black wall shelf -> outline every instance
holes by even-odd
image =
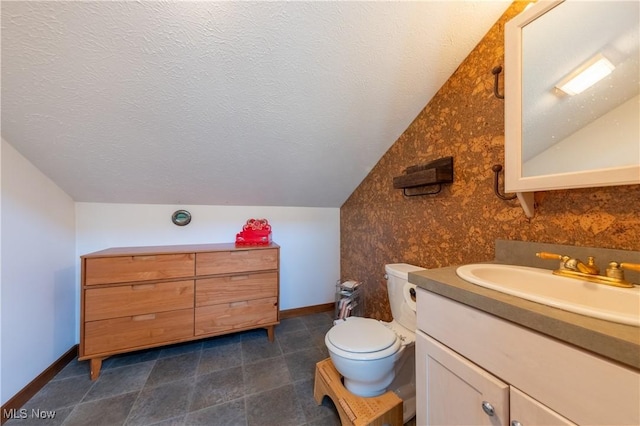
[[[423,164],[409,167],[405,169],[404,174],[393,178],[393,185],[395,189],[403,189],[404,196],[434,195],[441,191],[442,184],[453,182],[453,157],[448,156]],[[429,189],[436,185],[438,186],[437,190]]]

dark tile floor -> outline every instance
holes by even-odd
[[[340,425],[335,407],[327,397],[319,407],[315,402],[313,395],[315,363],[329,356],[324,343],[324,336],[332,324],[332,311],[283,320],[276,328],[276,340],[270,344],[264,329],[254,330],[187,343],[115,356],[105,360],[98,380],[90,382],[88,362],[73,361],[27,403],[16,417],[6,422],[5,426],[52,425],[75,426],[201,425],[294,426]],[[56,412],[53,419],[43,420],[50,413]]]

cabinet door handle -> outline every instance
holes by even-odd
[[[488,402],[487,401],[483,401],[482,404],[482,408],[485,413],[489,416],[493,416],[495,415],[495,411],[493,406]]]

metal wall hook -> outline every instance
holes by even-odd
[[[497,164],[492,167],[492,169],[494,173],[494,191],[497,197],[503,200],[508,201],[518,198],[516,194],[510,196],[506,196],[500,193],[499,186],[499,175],[500,173],[503,169],[502,165],[498,164]]]
[[[500,95],[498,91],[499,81],[499,74],[503,71],[502,66],[497,66],[492,69],[492,73],[495,77],[494,84],[494,95],[499,99],[504,99],[504,94]]]

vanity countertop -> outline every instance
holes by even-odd
[[[640,371],[640,328],[611,322],[576,314],[523,299],[476,285],[463,280],[456,275],[456,266],[421,271],[409,274],[409,281],[421,288],[483,311],[551,337],[573,345]]]

